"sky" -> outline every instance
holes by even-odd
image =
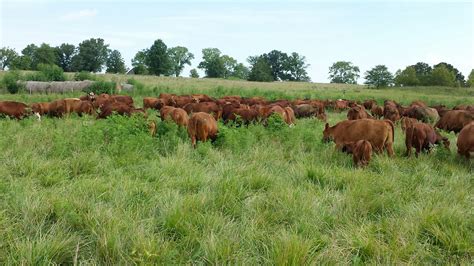
[[[363,1],[255,1],[241,0],[188,1],[184,0],[170,1],[127,1],[97,0],[93,1],[17,0],[0,0],[0,47],[8,46],[19,52],[31,42],[39,45],[43,42],[55,46],[65,43],[77,44],[88,38],[102,38],[113,49],[119,49],[129,68],[136,52],[151,46],[156,39],[161,39],[169,46],[185,46],[196,56],[191,65],[184,70],[182,76],[189,76],[189,71],[200,63],[203,48],[213,47],[247,65],[248,56],[263,54],[275,49],[288,53],[296,52],[306,57],[309,66],[307,70],[313,82],[328,82],[328,69],[335,61],[350,61],[360,68],[361,75],[376,65],[383,64],[392,72],[421,61],[432,65],[444,61],[452,64],[467,76],[474,67],[474,5],[472,1],[428,1],[424,0],[382,1],[367,0]]]

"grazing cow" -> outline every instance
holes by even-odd
[[[38,103],[33,103],[30,105],[33,113],[38,116],[38,115],[41,116],[46,115],[49,113],[50,107],[50,103],[48,102],[42,102]]]
[[[385,149],[390,157],[394,155],[393,147],[394,139],[394,124],[389,120],[360,119],[358,120],[348,120],[340,122],[333,127],[329,127],[329,124],[326,123],[323,133],[323,141],[327,141],[334,140],[337,149],[340,151],[344,143],[355,142],[359,140],[366,140],[370,142],[377,153],[381,153]]]
[[[184,106],[183,109],[189,114],[197,112],[204,112],[206,113],[213,114],[215,119],[218,120],[221,118],[222,114],[222,109],[214,102],[201,102],[199,103],[189,103]]]
[[[192,94],[191,96],[195,101],[196,102],[214,102],[214,99],[208,96],[209,95],[201,94]]]
[[[224,122],[226,123],[229,121],[236,121],[241,120],[243,124],[247,125],[258,120],[259,115],[258,111],[254,108],[235,108],[237,109],[233,109],[231,113]]]
[[[66,99],[61,99],[50,102],[48,115],[58,117],[62,117],[63,115],[67,115],[73,112],[76,105],[81,102],[81,100],[77,98],[64,98]]]
[[[173,103],[173,98],[178,96],[176,94],[160,93],[159,97],[158,98],[163,100],[164,101],[164,105],[171,106],[172,106],[174,102]]]
[[[415,101],[413,101],[410,105],[410,107],[418,106],[419,107],[427,107],[426,103],[422,102],[424,101],[417,100]]]
[[[462,156],[465,156],[468,160],[470,157],[472,152],[473,154],[474,152],[474,122],[471,122],[463,127],[463,128],[460,132],[457,140],[458,154]]]
[[[370,110],[375,106],[377,105],[376,101],[372,99],[370,100],[366,100],[363,104],[363,106],[366,108],[364,109]]]
[[[405,110],[404,116],[417,119],[418,120],[427,123],[434,123],[439,119],[439,115],[436,109],[427,107],[423,107],[416,105],[414,105]]]
[[[405,133],[407,128],[411,127],[414,123],[418,123],[418,120],[414,119],[415,118],[403,117],[401,120],[401,128],[404,133]]]
[[[18,120],[23,118],[29,115],[31,111],[29,107],[25,104],[20,102],[10,101],[0,101],[0,114],[2,114],[9,117],[15,118]]]
[[[217,123],[214,117],[207,113],[201,112],[196,112],[198,113],[193,113],[189,121],[188,126],[188,133],[192,143],[193,148],[197,147],[195,142],[200,141],[204,142],[210,139],[213,141],[217,138],[217,131],[218,133]]]
[[[400,115],[399,111],[396,106],[390,105],[385,105],[384,108],[384,112],[383,114],[384,118],[394,122],[398,121],[400,119]]]
[[[406,151],[407,156],[411,156],[412,148],[413,146],[416,150],[416,158],[421,151],[430,151],[431,147],[435,144],[439,144],[443,143],[445,147],[449,150],[450,143],[447,138],[442,136],[434,130],[432,126],[427,124],[423,123],[416,122],[406,129],[406,141],[405,141],[407,152]]]
[[[197,103],[197,100],[191,96],[189,95],[183,95],[179,96],[175,96],[171,97],[171,106],[182,108],[184,108],[187,104],[196,103]]]
[[[371,112],[373,116],[379,119],[383,116],[384,112],[384,108],[382,106],[374,105],[373,105],[371,109]]]
[[[84,114],[92,115],[94,111],[94,109],[93,104],[89,101],[75,101],[72,106],[72,111],[76,113],[80,116],[81,116]]]
[[[91,92],[87,94],[80,97],[79,99],[82,101],[88,101],[92,102],[95,101],[96,97],[95,93],[93,92]]]
[[[474,105],[458,105],[454,107],[453,110],[465,110],[473,112],[474,110]]]
[[[345,109],[348,109],[349,108],[348,103],[348,101],[340,99],[336,100],[334,104],[334,108],[336,112],[340,112]]]
[[[165,121],[165,120],[169,119],[173,120],[176,124],[180,126],[187,127],[189,122],[189,117],[187,113],[184,109],[180,108],[176,108],[171,106],[163,106],[165,107],[161,108],[160,113],[161,120]]]
[[[284,118],[285,122],[289,125],[294,125],[296,120],[295,114],[292,108],[287,106],[287,107],[284,108],[285,112],[285,114]]]
[[[130,96],[124,95],[115,95],[101,94],[97,96],[93,102],[93,106],[97,109],[102,108],[102,107],[111,103],[122,103],[128,105],[133,108],[133,104],[134,104],[133,100]]]
[[[362,106],[356,105],[349,110],[347,114],[347,119],[350,120],[355,120],[359,119],[372,118],[365,110],[366,109]]]
[[[102,107],[98,116],[97,115],[97,119],[102,119],[106,118],[114,113],[116,113],[120,115],[129,116],[130,116],[134,113],[141,113],[145,115],[146,114],[144,110],[140,108],[135,108],[131,106],[128,104],[121,102],[112,102]]]
[[[164,101],[161,99],[154,97],[144,97],[143,100],[143,108],[146,109],[150,108],[153,109],[157,109],[159,110],[161,108],[156,108],[159,103],[163,103]]]
[[[353,157],[353,161],[355,165],[359,167],[363,167],[367,166],[371,159],[372,153],[372,146],[370,142],[366,140],[360,140],[358,141],[344,144],[343,149],[343,151],[348,153],[352,153]]]
[[[446,108],[446,106],[444,105],[436,105],[432,106],[429,107],[433,108],[436,109],[436,110],[438,113],[441,118],[446,112],[450,110],[451,109]]]
[[[446,112],[442,118],[436,123],[435,127],[449,132],[454,131],[455,133],[459,133],[465,125],[469,123],[474,120],[474,114],[470,113],[469,111],[463,110],[453,110]]]
[[[298,104],[300,105],[295,105],[293,109],[296,117],[297,118],[316,117],[319,113],[319,112],[318,108],[310,104]]]

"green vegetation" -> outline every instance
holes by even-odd
[[[113,94],[116,92],[115,87],[116,89],[116,84],[115,82],[103,81],[97,81],[88,86],[87,88],[83,89],[83,92],[88,94],[88,93],[92,92],[97,95],[102,93]]]
[[[342,61],[338,61],[333,64],[329,69],[329,78],[331,83],[357,84],[357,80],[359,77],[359,71],[360,73],[359,67],[355,66],[350,62]]]
[[[9,93],[14,94],[19,92],[22,86],[17,82],[20,78],[20,72],[16,71],[10,71],[4,75],[2,79],[1,86],[2,87],[6,89]]]

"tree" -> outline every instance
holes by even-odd
[[[234,70],[237,65],[237,60],[227,55],[223,55],[220,59],[223,61],[224,69],[224,73],[223,78],[228,78],[232,76],[234,72]]]
[[[449,70],[444,64],[438,64],[433,70],[431,76],[431,83],[432,85],[443,86],[455,86],[456,84],[456,76],[454,72]]]
[[[286,77],[291,81],[310,81],[310,79],[307,73],[306,68],[309,67],[309,64],[306,64],[306,59],[304,56],[300,56],[297,52],[293,52],[286,60],[284,64],[285,74]]]
[[[474,87],[474,69],[472,69],[468,77],[467,84],[467,86],[472,87]]]
[[[273,80],[277,81],[278,80],[289,80],[289,76],[285,73],[286,67],[286,63],[288,59],[288,55],[287,54],[277,50],[273,50],[267,54],[264,54],[263,57],[265,57],[269,65],[270,65],[273,78]]]
[[[199,75],[196,69],[191,69],[190,72],[190,77],[193,78],[199,78]]]
[[[463,76],[461,72],[452,65],[444,62],[442,62],[434,66],[434,68],[438,67],[439,66],[444,65],[448,71],[452,72],[455,76],[456,81],[458,86],[465,86],[466,80],[465,82],[465,77]]]
[[[372,69],[366,72],[365,75],[365,80],[366,78],[365,84],[373,85],[377,87],[377,88],[384,87],[391,85],[393,82],[393,75],[390,73],[385,65],[377,65]]]
[[[66,72],[72,72],[73,70],[72,63],[72,59],[75,54],[76,50],[74,45],[65,43],[64,43],[59,46],[55,48],[57,59],[58,65]]]
[[[173,74],[177,77],[180,75],[183,70],[185,65],[191,65],[191,60],[194,59],[194,55],[188,51],[189,50],[185,47],[179,46],[168,49],[168,52],[170,59],[172,67],[172,74]]]
[[[272,73],[272,69],[266,57],[262,56],[257,57],[253,56],[255,57],[249,57],[248,62],[253,65],[252,66],[249,75],[248,80],[251,81],[269,82],[274,80],[273,77]]]
[[[114,50],[109,53],[109,54],[108,58],[106,62],[107,69],[106,70],[107,73],[120,73],[122,74],[126,72],[126,69],[125,64],[120,52],[118,50]]]
[[[55,48],[50,46],[49,44],[43,43],[35,50],[35,51],[33,55],[32,68],[32,69],[37,70],[38,70],[39,63],[40,64],[51,65],[55,65],[58,63],[57,58],[57,56]]]
[[[250,70],[243,64],[242,63],[238,63],[234,68],[232,73],[231,76],[236,78],[246,80],[248,79]]]
[[[72,64],[75,71],[79,71],[100,72],[103,66],[106,62],[108,53],[108,45],[105,44],[103,39],[99,38],[98,39],[92,38],[80,43],[78,47],[78,52],[72,59]]]
[[[414,67],[415,66],[408,66],[402,71],[397,71],[397,73],[395,77],[395,84],[399,86],[416,86],[420,84],[420,82],[418,79],[416,71]]]
[[[33,64],[34,58],[36,55],[36,50],[39,48],[34,44],[28,44],[21,52],[21,56],[15,58],[12,63],[12,68],[16,69],[27,70],[33,70]]]
[[[146,54],[145,62],[148,68],[149,73],[155,75],[166,75],[166,76],[170,75],[172,71],[172,67],[166,44],[160,39],[157,39],[153,44],[147,51]]]
[[[412,66],[415,70],[418,81],[419,79],[419,84],[423,86],[429,86],[430,84],[431,73],[433,68],[426,63],[422,62],[418,62],[418,63]]]
[[[212,78],[220,78],[224,77],[226,70],[225,63],[224,65],[224,60],[222,59],[220,50],[216,48],[206,48],[202,50],[203,57],[202,55],[203,61],[199,63],[198,68],[203,69],[204,69],[205,72],[207,77]]]
[[[329,69],[329,78],[331,83],[357,84],[357,79],[360,77],[359,72],[360,72],[359,67],[355,66],[350,62],[344,61],[338,61],[333,64]]]
[[[17,52],[15,50],[8,47],[2,47],[0,50],[0,70],[3,70],[8,67],[9,69],[12,63],[18,56]]]
[[[134,74],[143,75],[148,74],[148,69],[146,65],[147,50],[145,49],[136,53],[135,57],[132,60],[132,65],[134,72]]]

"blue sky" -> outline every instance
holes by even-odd
[[[189,76],[189,70],[200,63],[202,48],[215,47],[245,64],[247,56],[261,54],[275,49],[290,53],[297,52],[305,56],[309,64],[308,73],[314,82],[328,82],[328,68],[334,62],[340,60],[350,61],[360,67],[362,73],[378,64],[385,64],[393,72],[408,65],[421,61],[433,64],[443,61],[454,64],[466,77],[474,66],[474,7],[472,1],[459,2],[445,1],[287,1],[184,1],[53,1],[44,0],[34,1],[22,0],[16,1],[0,0],[1,18],[0,46],[9,46],[20,52],[28,43],[58,45],[64,42],[75,44],[92,37],[104,38],[112,49],[119,49],[129,67],[136,51],[149,47],[155,39],[161,38],[169,47],[179,45],[187,47],[196,55],[192,66],[186,68],[182,75]]]

